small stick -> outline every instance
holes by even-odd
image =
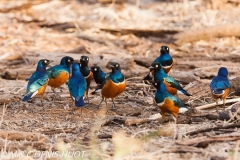
[[[198,110],[201,110],[213,107],[217,105],[215,102],[210,104],[200,106],[195,108]],[[226,100],[226,103],[239,102],[240,100],[240,98],[234,98],[236,99],[232,99]]]
[[[155,114],[148,118],[140,118],[126,119],[125,124],[126,125],[130,126],[136,124],[144,123],[148,122],[161,118],[161,117],[160,113],[156,114]]]

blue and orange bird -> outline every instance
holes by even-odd
[[[22,101],[27,101],[31,99],[33,97],[37,95],[40,95],[41,99],[41,103],[43,100],[43,98],[45,90],[47,86],[49,80],[46,68],[52,61],[45,59],[43,59],[38,62],[36,70],[31,76],[28,80],[28,84],[26,89],[26,93],[25,93],[23,98]],[[43,102],[42,105],[43,107]]]
[[[223,103],[225,107],[226,100],[226,96],[227,97],[229,93],[230,83],[228,79],[228,72],[227,68],[223,67],[221,67],[218,72],[218,75],[212,79],[211,84],[210,82],[211,93],[212,91],[212,96],[213,96],[215,100],[217,105],[218,105],[218,98],[223,99]]]
[[[70,76],[70,67],[74,60],[72,57],[66,56],[62,58],[59,65],[54,66],[48,69],[47,68],[47,73],[49,78],[48,85],[51,86],[52,90],[56,95],[58,93],[54,90],[57,88],[58,88],[67,82]],[[58,95],[59,97],[61,96],[59,95]]]
[[[98,109],[105,98],[106,106],[107,104],[106,100],[109,98],[111,98],[112,102],[113,103],[112,108],[116,108],[115,107],[114,99],[118,96],[125,91],[126,87],[126,81],[122,73],[121,72],[120,64],[116,62],[111,62],[110,66],[111,66],[112,71],[103,83],[102,83],[100,88],[101,88],[102,99],[98,107]]]
[[[183,94],[187,96],[191,96],[191,94],[189,94],[186,90],[185,91],[182,87],[177,81],[164,72],[164,71],[160,63],[159,62],[155,62],[149,67],[151,72],[151,70],[154,70],[155,74],[154,75],[154,81],[159,81],[163,82],[166,86],[168,92],[173,95],[179,94]]]
[[[155,62],[159,62],[162,66],[163,69],[166,74],[168,74],[169,70],[170,71],[174,64],[174,60],[170,55],[170,51],[168,46],[162,46],[160,50],[160,56],[156,58],[153,62],[153,63]],[[148,75],[142,80],[152,80],[154,77],[154,70],[153,70],[148,73]]]
[[[106,79],[109,75],[109,73],[103,72],[101,68],[98,66],[93,66],[92,65],[91,70],[93,74],[94,79],[97,85],[98,85],[96,90],[93,92],[91,93],[94,94],[98,91],[98,89],[101,85]]]
[[[81,56],[80,61],[80,70],[82,74],[85,78],[87,82],[87,87],[85,96],[87,97],[88,101],[88,105],[89,105],[88,90],[89,92],[90,85],[93,78],[93,73],[92,75],[91,68],[90,70],[88,66],[89,58],[88,56]]]
[[[161,114],[163,119],[165,118],[165,114],[168,113],[173,115],[176,124],[176,120],[178,113],[183,113],[187,111],[188,109],[187,105],[185,104],[180,100],[174,96],[168,93],[167,90],[167,89],[164,83],[160,81],[156,81],[158,82],[153,82],[153,85],[157,90],[155,94],[155,100],[158,106],[161,111]]]
[[[86,93],[87,86],[87,82],[83,75],[82,74],[80,70],[80,67],[78,63],[73,63],[72,66],[72,73],[71,77],[70,77],[68,82],[68,86],[73,103],[75,102],[75,106],[77,107],[81,107],[81,115],[82,113],[82,108],[85,104],[84,101],[84,97]]]

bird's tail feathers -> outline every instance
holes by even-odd
[[[153,78],[153,76],[151,72],[149,72],[147,76],[145,76],[143,80],[152,80]]]
[[[222,89],[214,89],[213,92],[214,95],[220,95],[224,94],[224,90]]]
[[[38,91],[34,92],[27,91],[29,92],[26,92],[22,100],[23,101],[27,101],[31,99],[33,97],[38,93]]]
[[[85,105],[84,101],[83,96],[81,97],[79,96],[75,98],[75,106],[78,107],[83,107]]]
[[[101,92],[101,88],[96,88],[98,89],[94,89],[96,90],[90,93],[93,95]]]
[[[187,90],[181,89],[183,90],[179,90],[181,91],[177,93],[182,94],[183,94],[187,96],[193,96],[186,91]]]

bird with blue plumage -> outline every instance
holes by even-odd
[[[228,77],[228,71],[226,67],[223,67],[219,68],[217,76],[215,76],[212,80],[210,84],[210,87],[212,95],[215,100],[217,105],[218,105],[218,99],[223,99],[223,103],[225,106],[227,96],[228,96],[230,88],[230,83]]]

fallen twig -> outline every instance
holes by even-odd
[[[235,128],[235,127],[240,128],[240,124],[231,124],[233,125],[223,126],[211,128],[208,128],[199,130],[186,133],[186,135],[190,135],[191,136],[201,133],[213,131],[217,131],[222,129],[226,129]]]
[[[161,114],[157,113],[159,114],[155,114],[153,115],[149,118],[132,118],[126,119],[125,124],[125,125],[129,125],[128,126],[137,124],[144,123],[159,119],[160,117],[161,119]]]
[[[178,144],[188,146],[197,146],[202,147],[203,145],[205,146],[210,143],[215,142],[232,141],[239,140],[240,138],[240,133],[237,133],[233,134],[221,135],[209,137],[205,136],[195,138],[181,141],[179,142],[175,142]]]
[[[0,133],[0,137],[4,139],[11,140],[18,140],[16,141],[23,140],[27,140],[36,141],[42,138],[44,138],[44,137],[41,133],[31,132],[15,131],[1,131]]]
[[[197,107],[195,108],[198,110],[200,110],[209,108],[213,107],[217,105],[216,103],[213,103],[205,105]],[[235,98],[237,99],[232,99],[226,100],[226,104],[229,103],[237,102],[240,101],[240,98]]]

